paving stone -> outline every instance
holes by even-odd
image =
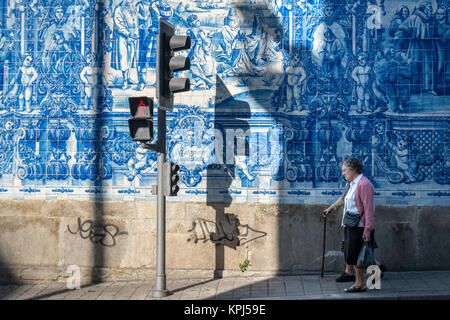
[[[292,279],[291,279],[288,277],[285,283],[286,287],[286,292],[288,296],[303,295],[305,294],[303,285],[302,280],[300,277],[292,277]]]
[[[426,276],[422,277],[422,280],[431,288],[441,290],[450,289],[450,286],[449,286],[443,282],[440,278],[430,275],[431,276]]]
[[[336,283],[334,279],[332,280],[333,279],[320,278],[320,285],[323,291],[324,290],[334,290],[338,289],[337,283]]]
[[[168,300],[180,300],[182,295],[182,291],[179,292],[171,293],[166,297],[163,299]],[[152,294],[150,293],[145,300],[153,300]]]
[[[82,297],[83,300],[96,300],[104,291],[108,290],[108,287],[104,286],[103,287],[97,286],[92,286],[87,289],[87,291]]]
[[[321,288],[319,278],[318,276],[304,276],[302,280],[305,292],[305,294],[314,294],[321,293]]]
[[[111,300],[121,289],[125,284],[121,283],[112,283],[108,289],[109,290],[105,290],[100,296],[98,296],[97,300]]]
[[[194,291],[183,291],[180,298],[183,300],[188,300],[197,299],[200,293],[200,291],[198,290]]]
[[[391,284],[389,280],[385,280],[383,277],[381,280],[381,288],[384,289],[393,290],[394,288],[392,284]]]
[[[418,277],[419,278],[404,278],[406,282],[407,280],[408,285],[416,290],[425,289],[431,289],[428,285],[423,279]]]
[[[84,299],[84,297],[88,292],[89,288],[79,288],[81,289],[77,289],[69,290],[68,295],[67,293],[64,297],[64,300],[75,300]]]
[[[154,285],[153,283],[143,283],[145,284],[141,284],[130,297],[130,300],[145,300],[145,299],[147,296],[152,294],[152,292]]]
[[[8,297],[13,295],[17,290],[21,288],[21,286],[12,284],[13,285],[4,285],[0,286],[0,299],[6,300]]]
[[[139,286],[139,284],[130,284],[132,285],[127,285],[121,288],[121,290],[115,295],[113,300],[126,300],[130,299],[130,298],[137,289]]]
[[[267,290],[268,288],[268,281],[266,280],[261,281],[253,282],[251,288],[252,286],[252,290],[255,289],[259,289],[263,290],[263,289]]]
[[[268,295],[270,297],[283,297],[287,295],[286,292],[287,291],[281,290],[269,290]]]
[[[381,290],[369,290],[364,293],[349,295],[344,293],[344,289],[349,287],[354,283],[335,283],[336,275],[329,275],[322,277],[315,275],[267,278],[263,277],[245,278],[198,279],[168,280],[168,287],[171,294],[163,298],[153,298],[152,293],[155,281],[110,282],[86,285],[76,290],[68,290],[64,283],[29,284],[19,285],[0,285],[0,299],[35,299],[56,300],[60,299],[73,300],[110,300],[117,299],[124,300],[128,299],[137,300],[185,300],[206,299],[210,300],[269,299],[379,299],[387,298],[392,299],[419,299],[423,297],[429,297],[450,298],[450,271],[430,271],[426,272],[389,272],[381,280]],[[365,275],[366,280],[369,275]]]
[[[251,279],[247,279],[241,280],[242,279],[238,279],[235,281],[234,288],[236,290],[249,290],[250,292],[252,285],[252,281]]]
[[[444,283],[450,288],[450,275],[449,273],[443,274],[445,273],[439,273],[437,272],[436,271],[435,276]]]
[[[205,300],[203,299],[208,299],[212,298],[216,296],[216,290],[211,288],[206,288],[201,290],[198,296],[198,299]]]
[[[250,298],[251,296],[251,290],[236,290],[234,293],[233,297],[237,299],[241,299]]]
[[[47,288],[49,286],[46,284],[36,284],[27,290],[16,299],[21,300],[25,300],[32,299],[36,296],[37,296]]]
[[[41,292],[36,296],[32,299],[47,300],[53,296],[56,295],[61,294],[61,295],[66,293],[69,291],[68,290],[65,284],[53,284]]]
[[[412,289],[412,288],[408,282],[402,278],[400,277],[401,278],[391,279],[389,281],[392,286],[393,290],[401,290]]]
[[[222,295],[226,293],[227,292],[232,292],[234,288],[234,280],[225,280],[221,279],[219,282],[217,290],[217,294],[221,294]]]

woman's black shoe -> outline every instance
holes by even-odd
[[[345,272],[341,274],[336,280],[336,282],[346,282],[355,281],[355,277],[354,275],[350,275]]]
[[[349,293],[359,292],[363,292],[367,290],[368,289],[364,286],[358,287],[354,285],[349,288],[343,290],[346,292]]]

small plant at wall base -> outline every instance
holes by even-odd
[[[251,266],[250,261],[247,259],[245,259],[242,264],[239,264],[239,269],[240,267],[241,272],[245,272],[247,269],[247,268]]]

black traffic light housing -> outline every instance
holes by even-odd
[[[157,45],[157,61],[156,94],[158,101],[158,107],[168,111],[173,111],[173,94],[175,93],[189,91],[190,87],[190,80],[187,78],[174,78],[174,72],[186,70],[190,70],[190,59],[182,56],[174,56],[173,53],[177,51],[189,49],[191,46],[191,40],[189,36],[183,36],[175,35],[175,27],[161,18],[159,20],[159,31]]]
[[[132,141],[144,142],[152,141],[154,137],[153,136],[153,99],[146,97],[129,97],[130,117],[128,121],[130,134]]]
[[[179,190],[178,182],[179,180],[179,174],[178,176],[179,167],[178,165],[172,162],[166,162],[165,165],[164,172],[165,176],[164,181],[164,195],[169,196],[176,196]]]

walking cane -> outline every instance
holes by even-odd
[[[326,235],[326,214],[324,217],[324,225],[323,242],[323,249],[322,264],[321,277],[325,276],[324,275],[324,267],[325,255],[325,251]]]

